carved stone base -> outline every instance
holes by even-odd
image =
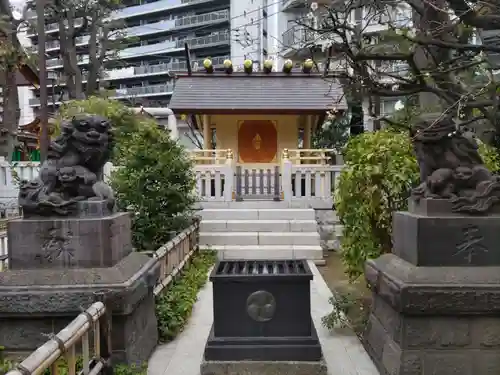
[[[117,213],[105,216],[99,215],[93,210],[103,206],[98,204],[89,206],[90,213],[82,217],[58,218],[31,217],[8,221],[8,243],[9,265],[10,269],[32,269],[49,268],[53,269],[72,268],[105,267],[112,267],[132,251],[131,234],[131,220],[128,213]]]
[[[366,277],[373,290],[373,303],[365,338],[365,346],[376,365],[381,375],[425,375],[429,374],[450,375],[497,375],[500,371],[500,267],[416,267],[392,254],[388,254],[366,263]]]
[[[500,266],[500,252],[496,251],[500,240],[500,214],[492,214],[488,216],[470,216],[451,214],[451,202],[444,200],[422,199],[419,204],[410,201],[410,212],[395,212],[393,218],[393,253],[405,260],[417,266]]]
[[[94,302],[96,292],[104,292],[106,296],[106,308],[112,310],[112,342],[113,360],[126,363],[141,363],[147,361],[157,344],[157,323],[155,315],[153,288],[159,276],[159,263],[146,255],[133,252],[112,268],[59,270],[55,269],[25,270],[12,270],[0,272],[0,340],[7,353],[31,352],[48,340],[47,334],[58,332],[62,329],[81,312],[80,307],[86,308]]]
[[[203,361],[200,367],[200,375],[328,375],[327,367],[325,361],[309,362],[301,362],[261,361]]]

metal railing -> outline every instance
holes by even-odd
[[[167,42],[161,42],[164,43],[173,43],[171,47],[173,50],[185,47],[183,43],[187,43],[191,48],[204,47],[230,42],[230,35],[229,30],[224,30],[224,31],[216,33],[212,35],[206,36]],[[121,51],[125,55],[129,49],[136,51],[128,56],[123,56],[123,58],[132,57],[136,57],[141,55],[141,49],[144,49],[143,53],[147,55],[152,53],[148,49],[153,48],[157,44],[149,44],[151,45],[127,48]],[[47,67],[53,67],[63,65],[62,59],[51,59],[47,61]],[[77,57],[78,63],[89,63],[89,55],[78,55]],[[168,52],[167,50],[162,52]]]
[[[169,93],[173,92],[174,86],[173,84],[159,84],[155,85],[151,85],[139,87],[125,88],[121,88],[116,90],[114,97],[136,96],[139,95],[158,94]]]
[[[286,31],[282,35],[282,40],[284,48],[302,48],[311,43],[315,40],[315,34],[313,31],[306,28],[302,26],[296,26]]]
[[[220,32],[213,35],[188,39],[184,40],[178,40],[176,44],[176,48],[180,48],[184,47],[184,43],[187,43],[189,47],[193,48],[205,46],[218,44],[230,41],[230,35],[229,30],[225,30],[227,31]]]
[[[223,10],[205,14],[192,16],[187,16],[176,19],[174,23],[172,20],[172,27],[167,27],[167,31],[169,28],[173,29],[176,27],[195,26],[213,22],[229,20],[229,10]],[[123,30],[126,34],[132,30],[136,30],[136,34],[132,33],[131,35],[152,34],[162,30],[159,26],[155,28],[155,23],[128,28],[124,28]],[[89,35],[85,35],[76,38],[75,43],[77,45],[83,45],[89,42]],[[60,49],[60,41],[50,41],[46,43],[46,49]],[[141,33],[137,32],[143,28],[146,32]],[[56,24],[52,24],[54,25],[59,26]]]
[[[182,17],[175,20],[175,25],[176,27],[202,24],[217,21],[223,21],[229,19],[229,10],[221,10],[223,11],[218,11],[200,15]]]

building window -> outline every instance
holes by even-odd
[[[387,99],[382,99],[380,103],[380,114],[384,116],[386,116],[390,115],[400,108],[399,107],[401,104],[401,99],[399,98],[385,98]]]

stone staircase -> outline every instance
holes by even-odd
[[[238,202],[226,208],[205,208],[200,212],[202,219],[200,233],[200,247],[217,250],[221,259],[308,259],[313,260],[320,264],[323,262],[323,252],[320,242],[320,237],[314,209],[288,208],[281,202],[260,201],[262,202]]]

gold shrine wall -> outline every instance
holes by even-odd
[[[242,164],[259,164],[280,163],[283,149],[295,149],[298,147],[299,131],[299,121],[300,117],[296,115],[210,115],[210,127],[215,129],[216,141],[217,149],[229,149],[233,150],[235,161]]]

